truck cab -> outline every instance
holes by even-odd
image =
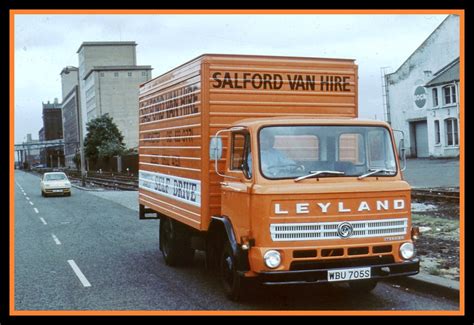
[[[224,243],[219,263],[223,280],[229,297],[236,298],[241,295],[246,280],[252,278],[268,285],[320,283],[346,281],[354,288],[361,290],[372,290],[379,279],[419,273],[419,262],[414,253],[410,203],[410,187],[403,177],[393,132],[387,123],[349,118],[323,119],[311,117],[249,119],[236,122],[229,128],[218,132],[210,143],[210,157],[214,160],[216,173],[222,177],[221,188],[222,214],[214,219],[226,220],[233,235],[227,251]],[[218,163],[225,158],[225,167]]]

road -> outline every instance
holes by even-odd
[[[413,188],[452,187],[459,187],[460,185],[459,181],[460,165],[459,159],[453,159],[407,159],[407,167],[404,173],[405,178]]]
[[[203,253],[198,253],[192,266],[185,268],[171,268],[166,266],[158,249],[158,220],[140,221],[136,212],[117,203],[78,189],[74,188],[71,197],[41,197],[38,176],[15,170],[14,309],[18,311],[39,310],[69,311],[84,310],[138,310],[316,310],[459,310],[458,302],[386,283],[380,283],[372,293],[364,295],[352,293],[346,285],[287,288],[255,288],[245,302],[232,302],[226,299],[215,275],[205,270]]]

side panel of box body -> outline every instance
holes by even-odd
[[[202,181],[202,157],[203,153],[202,142],[202,118],[203,108],[202,103],[201,60],[198,58],[144,84],[140,87],[139,121],[139,202],[144,205],[162,214],[166,215],[197,229],[201,229],[202,197],[203,190]]]

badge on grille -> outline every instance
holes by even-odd
[[[346,222],[339,224],[338,229],[337,227],[337,232],[340,238],[348,238],[352,235],[353,231],[353,227],[350,223]]]

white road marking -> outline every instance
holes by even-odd
[[[30,199],[27,195],[26,198],[29,202],[30,200]]]
[[[47,225],[47,223],[44,218],[41,217],[40,219],[44,225]],[[53,239],[54,239],[54,238],[53,237]]]
[[[35,213],[37,213],[38,215],[39,212],[37,208],[34,208]]]
[[[68,262],[71,267],[81,282],[84,287],[90,287],[91,285],[90,283],[81,271],[77,265],[74,261],[75,260],[68,260]]]
[[[34,205],[33,202],[29,201],[30,205]]]
[[[52,237],[55,242],[57,245],[61,245],[61,243],[57,237],[53,234],[52,233]]]

